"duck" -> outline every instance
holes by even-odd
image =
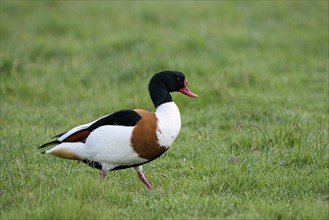
[[[170,93],[175,92],[179,92],[191,98],[198,98],[198,96],[188,89],[188,82],[181,71],[166,70],[154,74],[151,78],[148,86],[149,94],[155,108],[155,112],[139,109],[129,109],[117,111],[99,118],[89,123],[77,126],[63,133],[58,134],[53,137],[54,140],[41,145],[38,149],[47,148],[42,153],[51,155],[65,159],[81,161],[93,168],[100,170],[100,180],[103,181],[107,174],[107,172],[131,168],[137,172],[138,177],[148,190],[153,191],[153,187],[147,180],[142,170],[142,165],[150,162],[159,157],[170,148],[181,130],[181,118],[179,109],[173,100]]]

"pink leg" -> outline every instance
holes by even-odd
[[[141,172],[137,172],[139,178],[150,191],[153,191],[154,190],[150,183],[147,181],[143,173]]]
[[[133,168],[136,170],[136,171],[139,178],[147,188],[151,191],[153,191],[154,190],[150,183],[149,183],[142,172],[142,167],[140,166],[136,167]]]
[[[104,170],[100,170],[100,182],[102,182],[106,176],[107,174],[108,173]]]

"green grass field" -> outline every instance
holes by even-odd
[[[329,144],[328,36],[328,2],[324,1],[182,2],[149,2],[1,1],[1,75],[0,219],[169,219],[329,219]],[[83,164],[40,154],[37,147],[50,140],[53,135],[117,110],[139,108],[153,110],[147,87],[150,76],[163,69],[180,70],[186,74],[190,89],[199,95],[199,99],[193,100],[179,94],[172,94],[181,111],[182,130],[172,148],[162,157],[144,166],[144,173],[156,190],[152,193],[148,192],[131,169],[109,173],[104,183],[100,184],[97,171]]]

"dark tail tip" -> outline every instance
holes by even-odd
[[[53,141],[52,141],[44,144],[39,147],[38,149],[44,148],[52,145],[60,144],[61,142],[57,140]]]

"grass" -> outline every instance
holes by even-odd
[[[1,78],[0,219],[161,219],[165,218],[176,219],[328,219],[329,134],[328,77],[328,1],[228,2],[127,2],[1,1]],[[190,89],[201,97],[196,101],[178,94],[172,95],[181,110],[182,130],[170,151],[159,159],[144,166],[144,173],[156,190],[149,194],[131,169],[110,173],[103,185],[98,182],[98,172],[82,164],[39,154],[37,147],[55,134],[119,109],[136,108],[154,110],[147,91],[148,80],[154,73],[164,69],[176,69],[186,73]]]

